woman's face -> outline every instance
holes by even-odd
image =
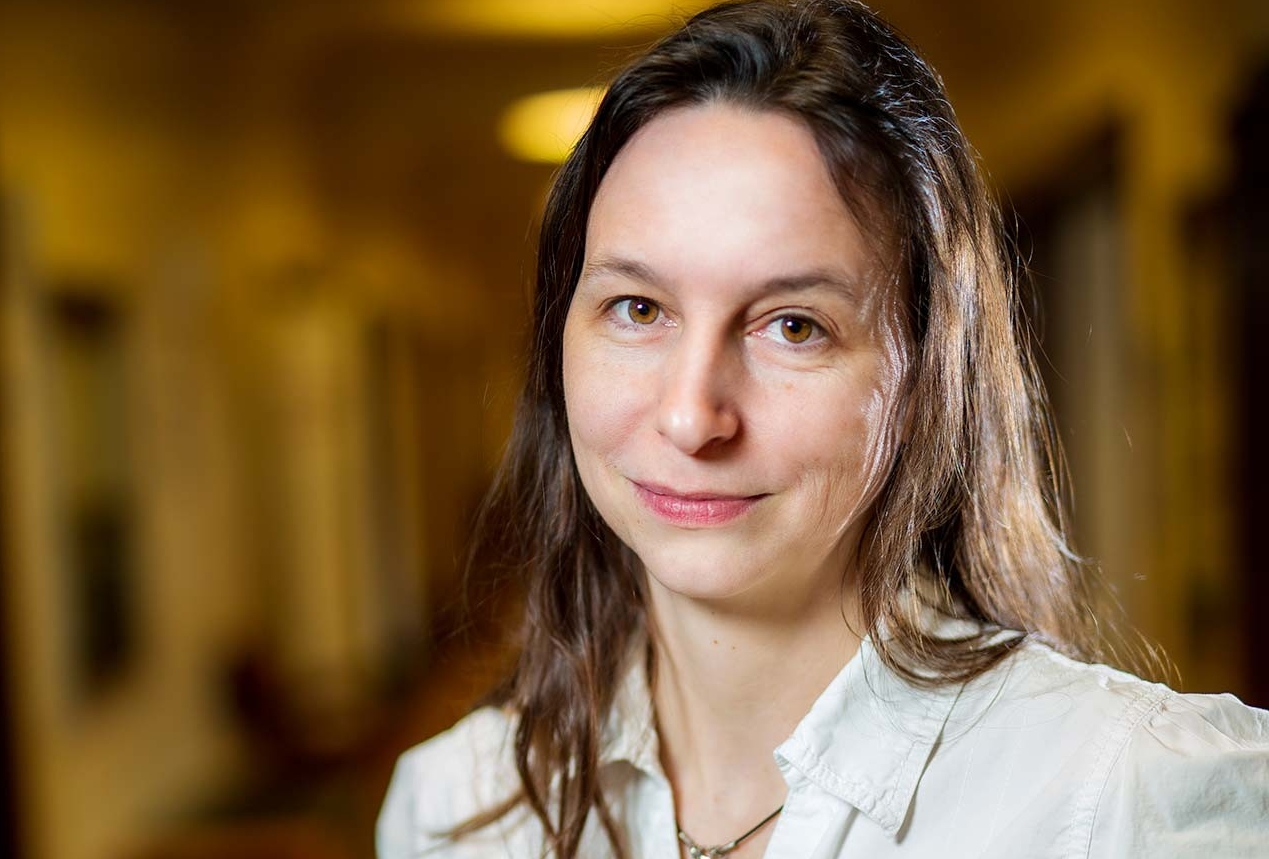
[[[584,269],[567,314],[563,351],[567,415],[577,468],[589,496],[609,526],[639,556],[655,586],[695,599],[760,601],[819,598],[842,579],[867,512],[893,462],[907,352],[891,265],[878,259],[834,185],[809,129],[781,114],[714,105],[668,111],[647,125],[621,150],[600,186],[588,223]]]

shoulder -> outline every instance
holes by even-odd
[[[1231,695],[1190,695],[1168,691],[1155,706],[1142,714],[1121,745],[1100,794],[1090,836],[1097,852],[1109,855],[1191,855],[1204,849],[1223,857],[1264,856],[1269,842],[1269,713],[1245,706]]]
[[[999,685],[999,702],[1042,722],[1048,716],[1056,730],[1047,732],[1051,745],[1080,765],[1062,770],[1076,781],[1067,836],[1074,856],[1189,855],[1205,849],[1223,857],[1262,855],[1269,838],[1269,712],[1248,707],[1231,695],[1184,694],[1109,667],[1075,662],[1039,644],[1027,644],[1001,668],[1004,680]]]
[[[406,751],[398,760],[376,826],[376,851],[379,859],[401,859],[433,854],[447,843],[444,833],[509,798],[508,788],[518,783],[513,764],[514,720],[502,710],[488,707],[476,710],[448,730]]]
[[[1000,670],[1004,671],[1001,698],[1063,702],[1072,718],[1098,723],[1119,750],[1131,750],[1150,738],[1170,744],[1173,751],[1190,753],[1269,749],[1269,712],[1247,706],[1232,694],[1186,694],[1105,665],[1081,663],[1038,643],[1027,643]]]

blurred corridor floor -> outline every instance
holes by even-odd
[[[381,726],[354,758],[305,777],[293,778],[266,775],[243,795],[227,798],[227,809],[205,811],[179,824],[132,859],[369,859],[374,856],[374,824],[398,755],[410,747],[449,727],[466,713],[500,678],[513,654],[505,631],[513,628],[520,609],[515,598],[502,595],[481,609],[481,616],[438,639],[424,669],[410,685],[410,691],[386,710]]]

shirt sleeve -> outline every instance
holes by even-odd
[[[386,797],[377,822],[375,839],[377,859],[413,859],[418,850],[413,843],[414,833],[417,829],[414,808],[415,782],[414,763],[416,755],[408,752],[399,758],[389,785]]]
[[[1087,857],[1125,857],[1231,859],[1269,856],[1269,713],[1244,706],[1233,695],[1170,695],[1129,732],[1101,792],[1087,850]]]

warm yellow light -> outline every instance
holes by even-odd
[[[708,0],[538,0],[417,0],[403,7],[409,10],[409,18],[432,29],[449,32],[486,35],[584,37],[630,29],[668,30],[684,16],[710,4]]]
[[[604,91],[604,87],[585,87],[581,88],[544,92],[523,98],[510,105],[504,113],[499,124],[499,136],[503,145],[511,154],[523,160],[545,163],[562,163],[589,123]]]

